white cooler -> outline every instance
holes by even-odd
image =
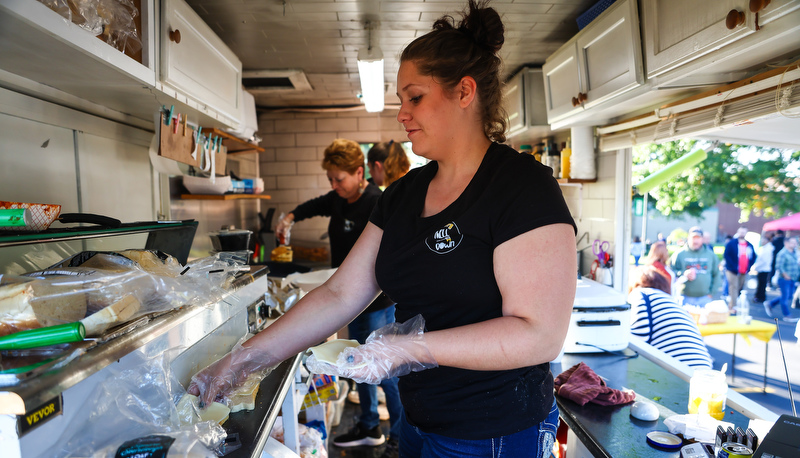
[[[578,280],[573,310],[569,327],[563,349],[563,353],[585,353],[607,351],[617,351],[627,348],[630,337],[630,306],[627,302],[627,296],[610,287],[589,279],[583,278]]]

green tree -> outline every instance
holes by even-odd
[[[719,143],[709,151],[706,160],[649,192],[655,200],[655,207],[664,215],[677,215],[685,212],[699,217],[703,210],[716,205],[718,200],[734,204],[741,210],[743,219],[749,218],[750,213],[771,217],[783,215],[787,213],[800,211],[800,202],[798,168],[800,161],[800,151],[735,145]],[[667,164],[698,148],[705,148],[711,146],[709,142],[690,140],[680,140],[659,144],[642,145],[633,149],[633,183],[638,183],[644,178],[660,170]]]

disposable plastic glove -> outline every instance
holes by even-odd
[[[252,374],[259,372],[264,378],[281,362],[269,354],[261,350],[237,344],[232,351],[193,376],[187,392],[200,398],[201,408],[217,401],[225,404],[229,403],[228,395]]]
[[[314,355],[309,356],[306,362],[307,369],[314,373],[334,375],[349,378],[359,383],[377,384],[384,379],[438,367],[438,364],[426,345],[424,337],[424,318],[418,315],[405,323],[392,323],[372,332],[364,345],[347,348],[339,354],[335,365],[317,360]]]
[[[290,213],[293,216],[285,215],[282,213],[276,226],[275,231],[277,237],[281,245],[290,245],[290,234],[291,228],[294,224],[294,215]]]

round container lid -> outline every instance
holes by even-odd
[[[646,434],[646,438],[647,442],[652,445],[657,447],[669,449],[679,449],[682,445],[682,439],[676,435],[665,431],[652,431]]]

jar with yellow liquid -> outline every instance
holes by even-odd
[[[688,414],[708,414],[717,420],[723,420],[726,403],[728,387],[726,380],[726,375],[722,372],[714,370],[696,370],[690,380],[690,384],[688,410]]]

